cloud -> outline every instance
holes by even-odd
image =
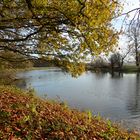
[[[136,8],[140,7],[140,3],[139,0],[125,0],[121,1],[121,0],[120,1],[123,5],[123,10],[122,14],[125,13],[126,13]],[[126,16],[127,15],[120,16],[120,17],[116,19],[112,22],[116,29],[119,30],[121,29],[122,25],[126,22],[128,22],[133,19],[134,15],[135,15],[136,11],[134,11],[130,13],[129,16],[128,18],[127,16],[127,21],[126,19],[124,23],[124,20]]]
[[[133,9],[140,7],[140,3],[139,0],[122,0],[124,1],[119,0],[122,1],[120,2],[124,4],[123,13],[125,13],[132,10]],[[121,34],[119,41],[118,47],[124,50],[125,52],[125,48],[126,50],[128,43],[127,45],[128,41],[128,40],[126,36],[122,35]],[[117,30],[120,30],[123,24],[123,23],[125,16],[121,16],[113,22],[113,24]],[[136,11],[133,12],[129,14],[129,18],[127,18],[127,23],[131,20],[132,20]],[[124,23],[123,29],[126,27]]]
[[[133,9],[140,7],[140,3],[139,0],[124,0],[123,2],[124,6],[123,13],[125,13],[132,10]],[[130,17],[128,18],[132,18],[134,16],[135,12],[135,11],[129,14]]]

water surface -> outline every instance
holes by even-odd
[[[108,73],[100,73],[96,74],[91,72],[87,72],[79,77],[78,78],[74,78],[58,69],[52,68],[47,70],[34,70],[22,72],[18,73],[18,77],[25,79],[23,83],[18,83],[18,86],[25,89],[30,88],[34,88],[38,96],[45,98],[47,94],[48,99],[55,99],[59,100],[64,101],[73,108],[77,108],[81,110],[89,110],[96,114],[100,113],[100,115],[106,118],[116,121],[123,121],[125,125],[131,128],[135,128],[140,129],[140,74],[136,73],[132,74],[120,74],[122,75],[117,74],[113,76]]]

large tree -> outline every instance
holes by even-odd
[[[7,50],[22,54],[29,58],[36,54],[44,57],[48,59],[55,59],[58,63],[58,65],[63,67],[67,70],[73,73],[77,74],[84,70],[82,63],[87,55],[96,55],[102,52],[106,52],[111,50],[117,42],[118,34],[116,30],[112,26],[111,22],[113,18],[117,16],[120,12],[121,7],[117,0],[1,0],[0,3],[0,50]]]

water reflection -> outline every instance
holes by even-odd
[[[113,72],[112,70],[111,74],[112,78],[122,78],[123,77],[123,73],[121,72]]]
[[[140,116],[139,111],[140,113],[140,73],[137,73],[135,76],[135,81],[133,83],[134,88],[133,89],[131,95],[130,93],[130,98],[128,104],[128,108],[129,112],[133,115],[132,117],[136,117],[134,116],[137,115],[139,114]]]
[[[106,77],[107,73],[104,73],[101,72],[97,73],[96,74],[94,72],[93,75],[95,74],[95,76],[96,78],[101,79],[105,77]]]

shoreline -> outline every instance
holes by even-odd
[[[109,120],[105,120],[99,116],[92,116],[92,113],[90,111],[86,112],[81,112],[75,109],[75,110],[71,109],[64,104],[62,104],[52,101],[44,99],[37,98],[32,91],[24,91],[20,89],[14,87],[4,86],[0,86],[0,95],[1,107],[0,120],[1,124],[0,129],[0,138],[2,139],[11,137],[17,139],[23,139],[27,138],[36,139],[46,139],[44,138],[53,139],[79,139],[83,140],[92,139],[101,140],[126,139],[136,140],[140,138],[139,135],[134,132],[128,132],[122,128],[114,124]]]

